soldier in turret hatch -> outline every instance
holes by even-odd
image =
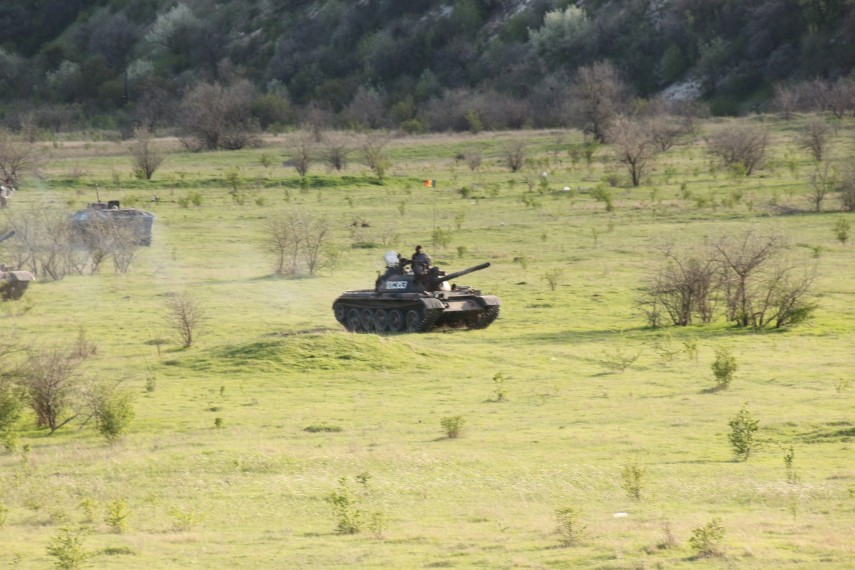
[[[417,277],[421,279],[427,274],[432,262],[431,256],[424,252],[421,245],[417,245],[411,261],[413,272]]]

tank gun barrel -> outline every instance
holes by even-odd
[[[442,276],[438,278],[437,282],[440,283],[477,271],[490,267],[491,263],[490,262],[486,262],[460,271],[455,272]]]
[[[15,231],[14,230],[10,230],[0,235],[0,243],[1,243],[9,239],[15,235]]]

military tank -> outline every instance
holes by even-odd
[[[348,331],[365,333],[426,332],[442,327],[481,329],[488,327],[499,315],[501,299],[492,295],[483,295],[480,291],[467,286],[450,285],[450,280],[490,267],[488,262],[456,272],[446,274],[437,267],[418,267],[414,270],[412,260],[404,259],[393,250],[385,254],[386,270],[376,281],[374,289],[346,291],[335,300],[332,306],[335,317]]]
[[[23,270],[11,270],[7,268],[5,264],[0,263],[0,300],[4,301],[17,300],[21,298],[31,282],[35,280],[35,276],[32,272]],[[0,236],[0,243],[4,242],[16,234],[11,230]]]

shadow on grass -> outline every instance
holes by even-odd
[[[674,336],[674,340],[680,340],[685,336],[700,340],[738,338],[757,335],[784,334],[790,331],[786,328],[763,330],[737,327],[733,325],[714,325],[681,327],[675,326],[653,328],[648,326],[639,326],[621,329],[579,330],[571,330],[548,333],[535,333],[519,335],[517,338],[539,342],[594,342],[612,339],[618,337],[628,340],[646,341],[657,338],[664,334],[670,334]]]

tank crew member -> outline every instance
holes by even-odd
[[[421,245],[417,245],[412,258],[412,265],[414,274],[418,276],[425,275],[430,267],[432,262],[432,260],[428,254],[424,252]]]

